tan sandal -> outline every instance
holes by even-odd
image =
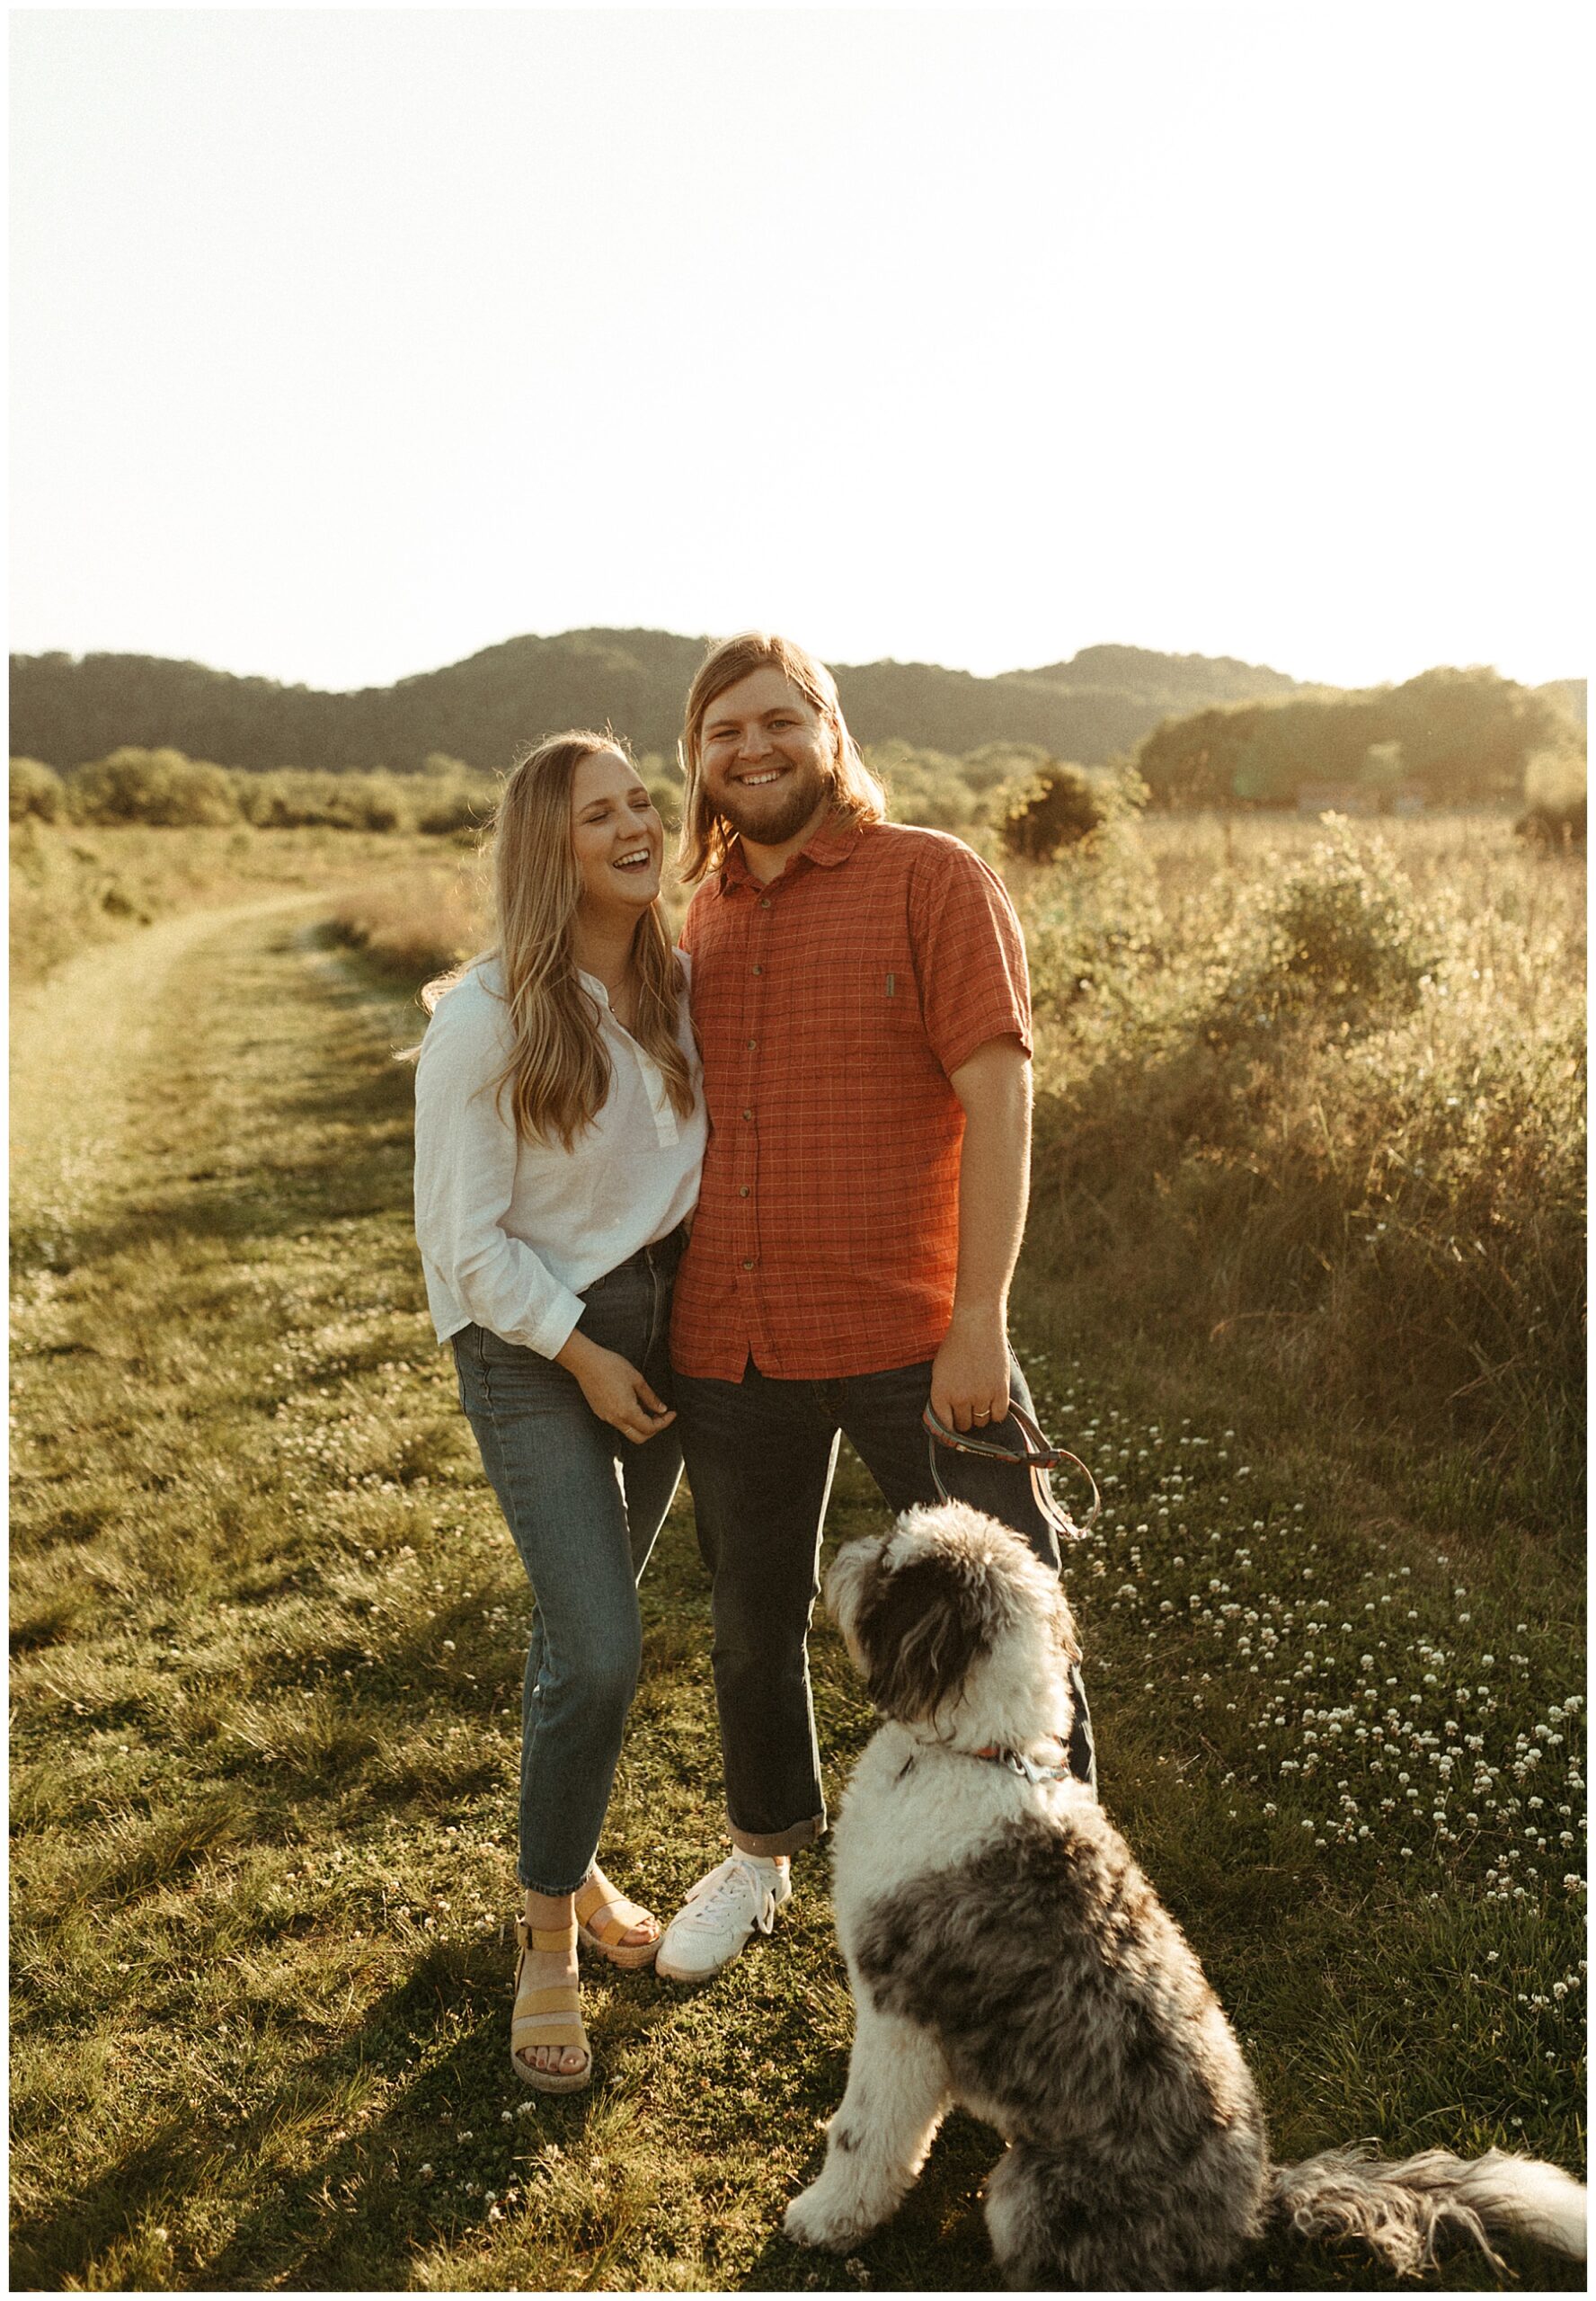
[[[528,1953],[566,1950],[575,1947],[578,1929],[574,1918],[567,1926],[546,1930],[531,1928],[523,1919],[517,1922],[517,1940],[519,1947],[510,2035],[511,2061],[519,2078],[537,2090],[554,2094],[581,2091],[590,2083],[593,2072],[592,2052],[581,2021],[579,1984],[573,1977],[554,1985],[522,1986]],[[536,2048],[579,2047],[588,2054],[586,2067],[575,2072],[532,2068],[520,2058],[522,2053]]]
[[[647,1924],[658,1924],[652,1914],[592,1876],[577,1890],[573,1898],[580,1941],[619,1968],[633,1970],[652,1966],[657,1955],[661,1933],[644,1942],[626,1942],[625,1935]]]

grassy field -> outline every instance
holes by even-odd
[[[847,2065],[849,2012],[829,1920],[824,1852],[802,1860],[783,1925],[702,1994],[592,1967],[585,1985],[599,2082],[568,2101],[529,2096],[508,2066],[513,1787],[527,1595],[425,1320],[409,1222],[410,1077],[391,1057],[420,1014],[320,928],[325,899],[268,893],[226,911],[184,913],[72,962],[20,1003],[14,1049],[13,2283],[52,2289],[978,2289],[991,2284],[978,2200],[993,2137],[955,2117],[898,2220],[845,2262],[795,2253],[778,2234],[785,2201],[814,2172]],[[1512,1399],[1478,1432],[1432,1406],[1399,1444],[1346,1384],[1292,1381],[1305,1357],[1246,1337],[1159,1319],[1159,1245],[1244,1267],[1190,1179],[1151,1193],[1116,1303],[1105,1243],[1130,1217],[1100,1177],[1074,1243],[1059,1235],[1070,1102],[1116,1061],[1184,1125],[1171,1078],[1193,988],[1168,949],[1139,1071],[1094,1001],[1063,995],[1097,908],[1196,929],[1222,855],[1159,848],[1152,826],[1130,882],[1024,887],[1045,1010],[1038,1219],[1016,1323],[1044,1420],[1107,1481],[1104,1520],[1066,1567],[1083,1628],[1106,1800],[1200,1951],[1252,2051],[1282,2157],[1366,2134],[1394,2148],[1516,2146],[1583,2168],[1583,1601],[1563,1463],[1513,1476]],[[643,1588],[646,1664],[605,1849],[616,1880],[662,1911],[720,1848],[705,1590],[681,1496]],[[816,1635],[817,1701],[834,1799],[871,1723],[829,1627]],[[1275,2247],[1247,2265],[1249,2289],[1370,2289],[1363,2261]],[[1485,930],[1537,893],[1570,955],[1568,878],[1511,883],[1503,849]],[[871,1488],[851,1463],[839,1481],[833,1533],[880,1523]],[[1521,2248],[1526,2286],[1578,2290],[1573,2270]],[[1441,2281],[1472,2289],[1500,2280],[1461,2255]],[[1356,1042],[1416,1028],[1423,999]],[[1217,1153],[1196,1180],[1237,1187]],[[1284,1067],[1326,1062],[1319,1034]],[[1100,942],[1095,980],[1127,983]]]

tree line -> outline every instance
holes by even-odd
[[[113,653],[12,657],[12,749],[63,770],[104,758],[120,746],[176,751],[236,768],[421,772],[429,755],[445,755],[487,773],[506,771],[520,747],[554,726],[609,724],[640,752],[674,751],[684,698],[706,643],[664,632],[598,630],[511,639],[458,663],[378,688],[340,694],[222,672],[197,663]],[[845,712],[861,743],[900,742],[961,755],[993,742],[1033,744],[1055,757],[1101,765],[1133,748],[1165,718],[1202,706],[1295,693],[1298,682],[1277,671],[1230,659],[1171,655],[1129,647],[1099,645],[1056,664],[987,679],[937,665],[884,662],[838,669]]]
[[[1560,691],[1529,689],[1485,668],[1430,670],[1400,685],[1353,691],[1310,691],[1283,699],[1208,708],[1163,725],[1139,745],[1135,762],[1155,807],[1177,808],[1295,806],[1305,798],[1369,797],[1381,813],[1402,806],[1467,805],[1516,800],[1523,794],[1530,761],[1550,751],[1583,752],[1584,743],[1569,714],[1575,682],[1559,682]]]

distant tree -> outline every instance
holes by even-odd
[[[1355,691],[1300,693],[1277,702],[1211,708],[1162,724],[1140,746],[1136,762],[1156,804],[1163,807],[1290,806],[1306,784],[1367,782],[1394,781],[1392,762],[1400,760],[1400,779],[1415,784],[1433,804],[1467,804],[1510,796],[1519,789],[1526,760],[1560,718],[1550,701],[1489,671],[1442,669],[1427,671],[1402,686]]]
[[[10,760],[10,820],[14,822],[30,818],[53,822],[60,820],[66,811],[66,793],[62,779],[49,765],[32,759],[14,757]]]
[[[1368,745],[1360,779],[1379,794],[1382,809],[1388,809],[1392,797],[1406,773],[1402,742],[1394,739]]]
[[[1432,670],[1389,691],[1384,703],[1390,733],[1400,738],[1411,774],[1438,804],[1513,798],[1520,791],[1529,757],[1554,738],[1564,716],[1551,701],[1484,667]]]
[[[1583,842],[1586,837],[1587,748],[1583,731],[1569,724],[1554,731],[1551,741],[1531,756],[1526,767],[1524,787],[1525,812],[1515,826],[1520,834],[1554,847]]]

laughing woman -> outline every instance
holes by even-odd
[[[625,1968],[652,1964],[661,1932],[653,1917],[617,1893],[596,1857],[642,1650],[636,1584],[675,1491],[681,1461],[666,1390],[669,1292],[697,1185],[706,1126],[681,961],[670,947],[658,904],[664,833],[643,783],[613,739],[578,730],[539,743],[509,777],[493,827],[495,941],[488,954],[439,987],[417,1064],[416,1221],[431,1314],[456,1357],[461,1399],[536,1600],[523,1695],[518,1876],[525,1889],[510,2048],[518,2074],[544,2092],[574,2092],[592,2076],[577,1986],[576,1941]]]

